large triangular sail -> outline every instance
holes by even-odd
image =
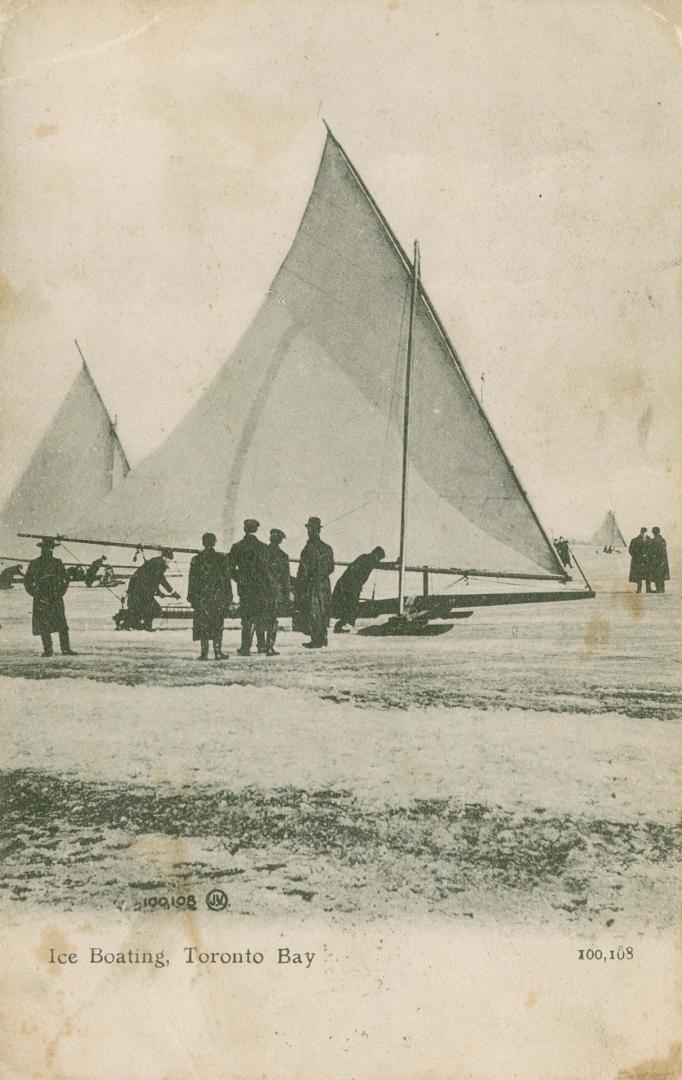
[[[601,547],[626,548],[626,542],[618,525],[613,511],[609,509],[601,526],[593,536],[590,542]]]
[[[295,238],[252,325],[197,404],[171,434],[98,509],[81,517],[82,534],[192,546],[205,528],[218,532],[227,543],[237,534],[242,518],[256,516],[266,525],[282,527],[295,544],[310,513],[319,515],[340,561],[380,542],[391,559],[397,555],[400,507],[403,394],[412,266],[344,151],[329,132],[314,187]],[[415,315],[413,397],[407,551],[408,564],[482,569],[490,573],[565,578],[560,563],[485,415],[424,289],[420,287]]]
[[[82,366],[20,479],[0,512],[0,526],[5,534],[36,531],[63,533],[91,507],[98,505],[128,474],[130,467],[114,425],[84,360]]]

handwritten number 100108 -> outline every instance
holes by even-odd
[[[632,947],[626,947],[620,946],[616,949],[612,949],[604,952],[600,949],[582,949],[578,950],[578,960],[601,960],[605,962],[608,960],[631,960],[634,956],[634,951]]]

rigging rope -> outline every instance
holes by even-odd
[[[87,568],[87,564],[83,563],[71,550],[65,543],[65,542],[57,537],[58,542],[64,549],[67,553],[71,555],[75,562],[82,567]],[[117,600],[122,605],[124,602],[125,596],[120,597],[107,585],[100,583],[100,587],[106,588]]]

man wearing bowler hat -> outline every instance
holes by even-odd
[[[320,534],[322,526],[320,517],[309,517],[306,525],[308,540],[301,553],[296,584],[296,606],[302,618],[303,632],[309,634],[311,638],[310,642],[303,643],[305,648],[320,648],[328,645],[328,630],[331,599],[330,575],[334,570],[334,554],[331,546],[322,541]]]
[[[57,542],[53,539],[45,537],[37,545],[41,550],[41,555],[29,563],[24,580],[26,591],[33,597],[32,628],[33,635],[41,637],[43,648],[43,656],[50,658],[53,654],[52,633],[58,632],[61,651],[62,655],[76,655],[71,648],[63,598],[68,588],[69,579],[62,561],[54,557],[53,552]]]
[[[244,528],[244,537],[232,546],[229,553],[230,574],[237,584],[239,597],[241,620],[241,644],[237,652],[239,656],[249,656],[255,629],[259,654],[266,651],[265,632],[266,613],[269,591],[269,581],[267,561],[267,546],[257,538],[256,533],[261,524],[255,519],[246,519],[243,524]]]

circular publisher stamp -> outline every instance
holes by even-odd
[[[222,889],[214,888],[209,891],[206,896],[206,905],[209,910],[214,911],[221,911],[226,909],[228,905],[228,896]]]

